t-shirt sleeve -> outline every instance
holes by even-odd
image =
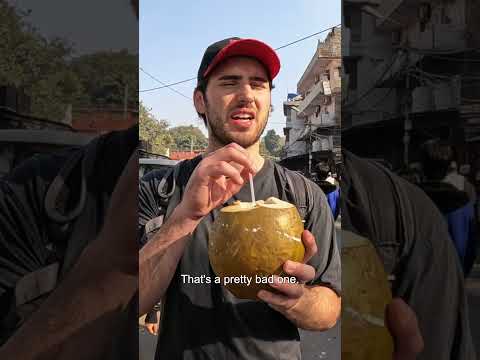
[[[341,262],[334,221],[326,196],[320,188],[312,182],[314,203],[311,211],[306,219],[305,225],[305,229],[309,230],[315,237],[318,249],[317,252],[308,263],[316,269],[316,274],[315,279],[310,283],[326,286],[330,288],[340,295],[341,291]]]

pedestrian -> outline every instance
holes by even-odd
[[[456,172],[456,163],[451,161],[452,153],[451,147],[438,141],[430,141],[423,145],[422,155],[423,159],[423,166],[425,174],[425,181],[420,186],[436,205],[444,217],[448,226],[449,233],[457,251],[465,276],[470,273],[476,253],[477,235],[477,224],[475,216],[474,202],[464,190],[465,178]]]

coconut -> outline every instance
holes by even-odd
[[[254,203],[236,201],[234,204],[221,209],[209,232],[209,258],[213,270],[230,292],[237,297],[243,299],[257,299],[257,294],[260,289],[272,290],[268,283],[256,280],[266,278],[272,275],[281,275],[283,264],[288,260],[299,262],[303,260],[305,249],[301,239],[303,224],[295,206],[287,202],[272,197],[264,201],[260,200]],[[224,281],[228,279],[247,279],[252,279],[249,285],[244,282],[235,284],[234,281]]]
[[[342,247],[341,251],[342,271],[342,360],[378,360],[391,359],[393,352],[393,342],[384,322],[385,306],[393,300],[386,273],[375,249],[368,239],[359,236],[348,231],[342,231]]]

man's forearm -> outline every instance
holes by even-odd
[[[168,287],[175,272],[178,263],[184,251],[189,235],[194,231],[200,220],[193,220],[184,218],[177,213],[177,208],[150,241],[141,249],[139,257],[139,291],[140,297],[139,301],[140,315],[150,311],[153,307],[164,295]]]
[[[305,286],[304,293],[298,303],[287,312],[286,317],[294,323],[298,327],[305,330],[318,331],[323,331],[332,328],[336,323],[340,315],[341,303],[341,299],[334,291],[327,287],[315,285],[317,286]]]

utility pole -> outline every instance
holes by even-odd
[[[311,178],[312,172],[312,131],[311,122],[309,121],[307,127],[308,125],[309,130],[308,131],[308,146],[307,144],[308,150],[308,177]]]
[[[410,118],[411,101],[409,89],[410,85],[410,79],[409,72],[407,69],[406,78],[406,92],[407,96],[405,106],[404,114],[405,118],[404,123],[404,136],[403,140],[404,144],[404,165],[407,167],[409,163],[409,154],[410,136],[410,132],[412,128],[412,122]]]
[[[127,111],[128,93],[128,85],[129,84],[125,83],[124,92],[124,120],[127,120]]]

